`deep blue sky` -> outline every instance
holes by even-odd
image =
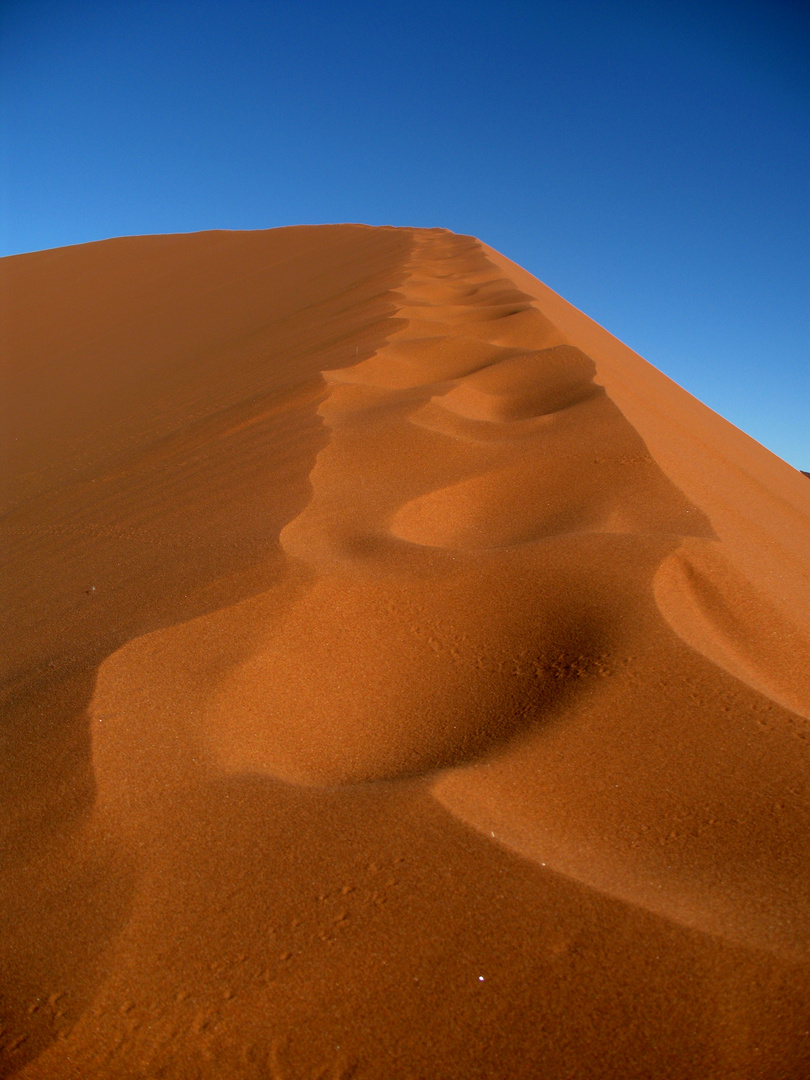
[[[485,0],[261,3],[242,0],[0,0],[0,91],[2,95],[0,255],[125,235],[344,221],[448,228],[476,235],[531,271],[708,404],[796,466],[810,469],[810,6],[800,0],[596,2],[592,0]]]

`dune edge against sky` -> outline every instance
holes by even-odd
[[[807,964],[807,691],[797,677],[807,645],[807,579],[800,562],[810,507],[805,478],[722,421],[533,279],[473,239],[443,232],[338,226],[263,233],[142,238],[24,257],[16,394],[18,488],[9,490],[10,586],[17,606],[8,685],[14,817],[4,907],[12,913],[3,1055],[24,1076],[168,1074],[300,1076],[331,1068],[335,1075],[490,1075],[569,1075],[573,1067],[592,1075],[801,1076]]]

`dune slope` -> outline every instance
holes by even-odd
[[[805,478],[726,423],[550,290],[479,241],[440,230],[322,227],[119,240],[2,260],[5,331],[4,655],[3,914],[0,1074],[40,1077],[804,1077],[810,1069],[807,998],[810,985],[810,492]]]

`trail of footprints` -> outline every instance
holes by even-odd
[[[397,292],[398,314],[409,322],[379,353],[349,368],[325,373],[332,390],[324,412],[329,426],[341,427],[340,453],[359,457],[369,410],[387,405],[392,441],[399,438],[405,451],[410,437],[414,455],[445,440],[443,461],[434,461],[426,469],[432,488],[366,524],[374,530],[420,545],[449,548],[490,548],[530,539],[546,526],[567,528],[573,523],[548,503],[554,494],[536,460],[546,450],[544,436],[554,414],[601,395],[592,382],[593,363],[572,347],[511,283],[497,277],[474,241],[450,236],[422,234],[411,258],[411,271]],[[402,433],[402,423],[433,434],[433,440]],[[349,412],[354,416],[355,441],[345,435]],[[321,482],[328,482],[328,461]]]
[[[560,335],[543,314],[488,261],[477,241],[440,232],[416,234],[406,278],[392,295],[401,327],[378,352],[347,367],[324,372],[329,390],[319,409],[330,437],[310,470],[311,500],[280,533],[280,546],[313,573],[312,584],[268,626],[252,652],[223,677],[206,709],[207,738],[226,770],[265,772],[289,782],[326,784],[417,775],[466,761],[512,736],[560,694],[559,679],[546,677],[559,652],[590,654],[607,631],[591,629],[601,616],[570,615],[570,590],[579,591],[582,573],[570,561],[568,538],[606,534],[685,535],[701,527],[685,499],[650,461],[641,438],[594,380],[595,364]],[[610,543],[590,546],[606,562]],[[534,667],[518,662],[531,651]],[[483,620],[480,596],[490,598]]]
[[[311,561],[353,556],[361,536],[449,550],[497,549],[574,531],[690,533],[693,522],[659,485],[645,447],[594,379],[595,363],[570,343],[512,283],[500,277],[474,240],[437,233],[417,235],[408,274],[394,295],[398,317],[409,321],[377,353],[349,367],[323,372],[330,392],[320,411],[331,434],[312,474],[313,501],[281,534],[284,548]],[[649,489],[646,499],[624,497],[640,485]]]

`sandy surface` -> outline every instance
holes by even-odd
[[[33,1078],[538,1078],[804,1080],[810,1072],[810,494],[808,479],[728,424],[535,279],[475,239],[441,231],[333,226],[125,239],[2,259],[3,633],[0,925],[0,1075]]]

